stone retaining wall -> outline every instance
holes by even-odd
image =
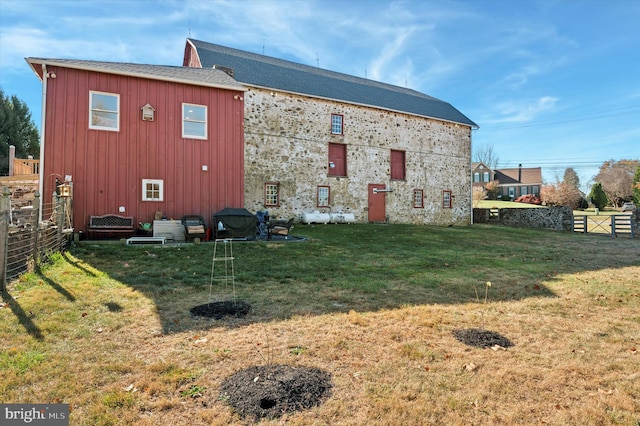
[[[474,208],[473,213],[474,223],[498,223],[511,226],[548,229],[564,231],[572,231],[572,222],[573,210],[569,207],[550,207],[548,208],[514,208],[492,209],[499,211],[497,216],[491,214],[491,209],[484,209]]]

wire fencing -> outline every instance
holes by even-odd
[[[44,203],[40,211],[40,196],[37,192],[30,205],[15,209],[11,208],[11,193],[5,186],[0,197],[0,291],[7,292],[7,283],[18,278],[23,274],[35,270],[38,265],[47,261],[52,254],[65,251],[73,235],[72,218],[72,202],[71,197],[62,197],[54,194],[50,204]]]

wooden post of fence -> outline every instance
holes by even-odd
[[[615,228],[616,224],[616,220],[615,222],[616,217],[617,216],[613,215],[611,217],[611,233],[612,237],[616,237],[616,232]]]
[[[54,203],[56,215],[56,223],[57,227],[56,240],[56,250],[58,250],[62,243],[62,238],[64,225],[65,215],[65,199],[61,197],[56,193],[54,193]]]
[[[8,187],[3,187],[0,197],[0,291],[4,293],[7,291],[7,274],[8,240],[9,238],[8,231],[11,214],[10,201],[10,191]]]
[[[39,263],[38,247],[39,242],[38,240],[40,229],[39,230],[40,204],[40,194],[38,190],[34,194],[33,204],[32,220],[35,222],[32,227],[33,231],[32,238],[32,256],[34,267]]]

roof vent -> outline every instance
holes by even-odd
[[[234,77],[234,71],[232,68],[226,67],[220,65],[214,64],[212,68],[215,69],[223,71],[227,74],[232,77]]]

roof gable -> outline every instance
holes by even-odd
[[[414,90],[288,61],[187,38],[187,46],[192,45],[203,68],[211,68],[216,65],[233,69],[235,79],[243,84],[360,105],[369,106],[457,123],[477,128],[476,124],[450,104]]]
[[[480,171],[478,170],[493,172],[493,170],[484,163],[482,162],[472,162],[472,170],[475,171]]]

